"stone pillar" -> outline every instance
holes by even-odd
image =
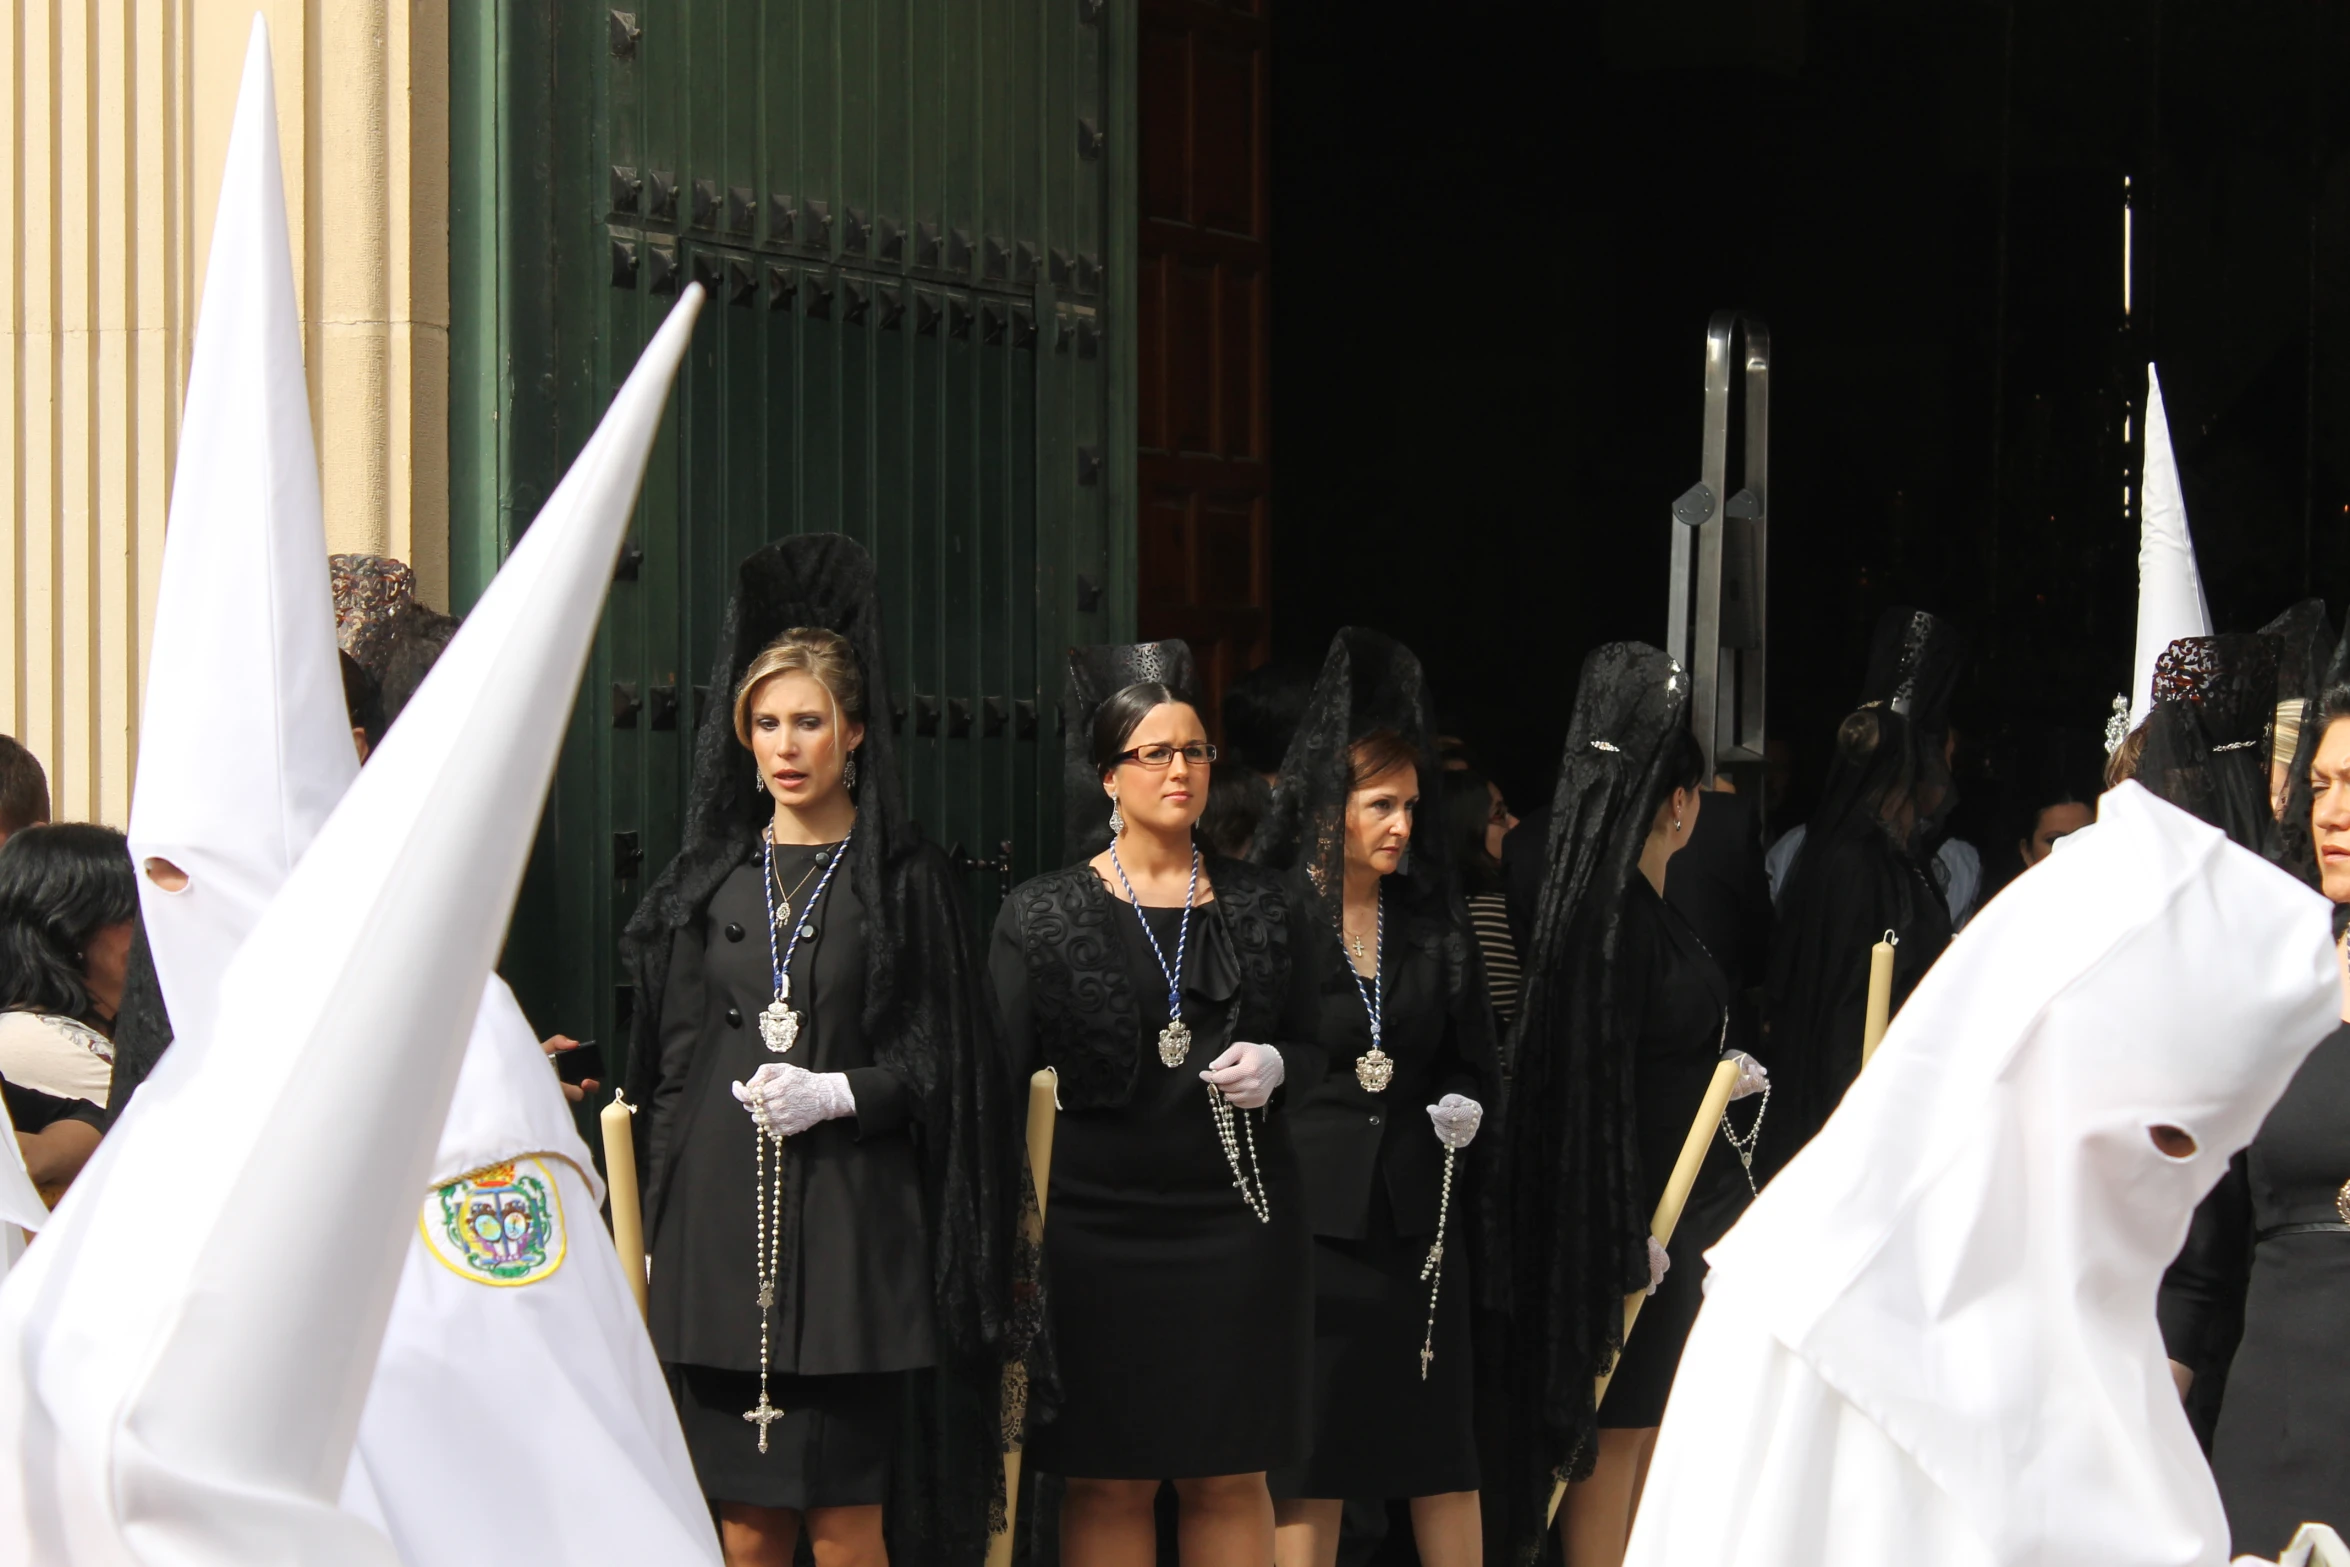
[[[0,730],[24,741],[49,768],[57,817],[122,821],[127,812],[145,658],[178,422],[221,167],[255,0],[141,0],[99,8],[64,0],[13,0],[15,28],[0,30],[0,116],[14,155],[0,160],[0,210],[14,215],[17,243],[0,247],[0,490],[11,510],[10,548],[0,549]],[[258,0],[271,28],[285,174],[330,549],[399,555],[415,564],[421,596],[437,604],[447,597],[447,9],[429,0]]]

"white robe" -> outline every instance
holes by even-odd
[[[1712,1289],[1684,1350],[1675,1386],[1704,1389],[1700,1403],[1710,1411],[1735,1407],[1739,1419],[1666,1419],[1649,1471],[1626,1567],[1792,1567],[1799,1563],[1899,1564],[1903,1567],[1996,1567],[1998,1557],[1968,1525],[1964,1509],[1868,1416],[1828,1385],[1810,1365],[1759,1327],[1731,1287]]]
[[[1925,977],[1830,1121],[1708,1255],[1712,1283],[1675,1380],[1629,1551],[1632,1567],[1877,1567],[1888,1561],[2039,1567],[2219,1567],[2229,1538],[2218,1494],[2173,1389],[2154,1317],[2155,1293],[2199,1203],[2336,1018],[2342,1003],[2325,902],[2289,876],[2131,783],[2103,797],[2097,831],[2004,891]],[[2196,1151],[2173,1159],[2150,1138],[2152,1126],[2183,1128]]]
[[[346,1509],[379,1524],[411,1567],[499,1567],[518,1561],[717,1562],[717,1544],[660,1368],[599,1212],[603,1189],[537,1038],[506,986],[493,978],[471,1038],[435,1161],[435,1187],[424,1196],[374,1374],[342,1500]],[[533,1157],[556,1181],[564,1255],[552,1272],[532,1283],[505,1286],[459,1275],[430,1241],[440,1185],[500,1163]],[[532,1500],[527,1518],[467,1502],[487,1476]]]

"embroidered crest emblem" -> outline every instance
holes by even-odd
[[[480,1169],[429,1192],[420,1215],[420,1230],[433,1255],[453,1272],[485,1285],[512,1287],[536,1283],[553,1274],[565,1259],[566,1245],[560,1197],[554,1175],[539,1158],[520,1158]]]

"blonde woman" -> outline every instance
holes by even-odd
[[[894,777],[871,562],[850,540],[822,536],[773,545],[745,562],[700,743],[683,844],[628,929],[638,1007],[630,1083],[638,1102],[651,1273],[650,1325],[701,1482],[718,1511],[727,1563],[785,1567],[804,1531],[826,1567],[978,1559],[995,1462],[993,1398],[1005,1349],[1017,1155],[969,920],[944,857],[905,820]],[[901,1451],[923,1455],[920,1483],[898,1484]]]

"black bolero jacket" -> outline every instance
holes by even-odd
[[[1058,1073],[1060,1108],[1075,1111],[1123,1107],[1132,1099],[1142,1063],[1144,1010],[1130,977],[1120,920],[1134,917],[1085,862],[1034,878],[1015,889],[999,917],[995,937],[998,953],[1015,946],[1026,970],[1025,1017],[1008,1018],[1005,1031],[1012,1085],[1022,1095],[1031,1072],[1048,1065]],[[1234,998],[1219,1024],[1196,1039],[1193,1048],[1202,1063],[1212,1060],[1236,1040],[1270,1043],[1283,1050],[1286,1079],[1281,1094],[1292,1101],[1320,1073],[1319,1052],[1284,1045],[1282,1021],[1289,1004],[1298,916],[1278,877],[1259,868],[1210,854],[1204,861],[1222,917],[1203,926],[1202,934],[1219,946],[1205,955],[1211,969],[1238,976]]]

